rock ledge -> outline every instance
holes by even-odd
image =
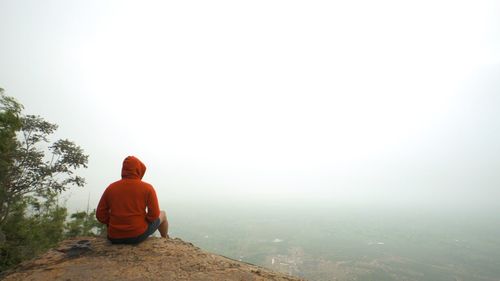
[[[31,280],[43,281],[62,280],[67,281],[120,280],[204,280],[278,280],[297,281],[302,279],[274,272],[255,265],[237,261],[228,258],[203,251],[191,244],[178,239],[166,239],[151,237],[139,245],[112,245],[105,238],[95,237],[79,237],[61,242],[58,247],[33,260],[23,263],[4,277],[3,281],[27,281]]]

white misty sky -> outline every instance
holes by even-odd
[[[122,158],[135,154],[148,166],[145,179],[155,186],[162,202],[212,200],[219,198],[320,199],[334,202],[381,203],[390,202],[489,205],[499,196],[500,172],[500,5],[498,1],[116,1],[16,1],[0,0],[0,86],[26,106],[26,113],[40,115],[60,126],[57,136],[72,139],[90,154],[90,168],[82,172],[89,182],[85,190],[72,190],[69,204],[77,209],[90,196],[91,204],[96,204],[104,188],[119,177]]]

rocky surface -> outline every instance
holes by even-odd
[[[203,251],[191,244],[178,239],[165,239],[151,237],[139,245],[112,245],[105,238],[95,237],[82,237],[64,241],[56,248],[35,259],[24,263],[6,275],[3,280],[8,281],[26,281],[30,280],[43,281],[62,280],[66,281],[91,280],[194,280],[282,280],[293,281],[301,279],[274,272],[267,269]]]

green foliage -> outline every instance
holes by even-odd
[[[10,123],[5,126],[17,131],[17,137],[14,141],[11,134],[5,137],[3,142],[11,144],[3,166],[5,172],[2,176],[0,196],[0,227],[8,216],[13,202],[17,202],[27,195],[36,198],[44,198],[51,192],[61,192],[72,186],[82,186],[86,183],[83,178],[75,175],[75,171],[81,167],[87,168],[88,157],[79,146],[68,140],[58,140],[51,144],[47,137],[55,132],[57,125],[48,122],[39,116],[29,115],[20,115],[21,106],[11,98],[2,95],[2,108],[6,108],[2,114],[16,116],[18,118],[6,118]]]
[[[6,199],[6,187],[9,182],[9,171],[14,162],[14,155],[16,151],[18,143],[16,137],[16,133],[21,127],[21,119],[20,117],[22,106],[12,98],[4,95],[4,90],[0,88],[0,186],[0,202],[4,202]],[[0,220],[2,211],[3,203],[0,207]]]
[[[2,227],[5,234],[5,242],[0,245],[0,272],[22,261],[33,257],[56,245],[57,242],[64,238],[64,227],[67,214],[66,208],[60,207],[57,203],[57,195],[53,193],[42,202],[39,200],[32,202],[32,198],[24,196],[23,200],[17,201],[13,204],[11,212]]]
[[[30,258],[53,246],[63,238],[75,234],[88,234],[93,231],[97,233],[100,229],[95,229],[95,222],[88,218],[95,215],[77,213],[71,217],[72,221],[66,223],[67,209],[58,205],[58,195],[72,186],[82,187],[85,183],[84,179],[76,174],[77,169],[87,167],[88,157],[79,146],[68,140],[64,139],[51,142],[48,137],[57,130],[57,125],[51,123],[38,116],[22,114],[23,106],[13,98],[5,95],[0,87],[0,219],[0,272],[25,259]]]
[[[84,154],[82,149],[69,140],[58,140],[52,144],[50,144],[47,137],[57,129],[57,125],[48,122],[37,116],[28,115],[20,117],[21,125],[19,136],[19,142],[13,158],[13,162],[8,172],[8,183],[4,187],[5,198],[2,205],[5,208],[0,209],[0,226],[2,221],[8,213],[10,201],[17,201],[19,197],[32,195],[44,198],[49,191],[61,192],[72,186],[83,186],[85,182],[83,178],[74,174],[75,170],[81,167],[87,168],[88,156]]]
[[[95,216],[96,211],[95,209],[91,212],[85,212],[83,211],[74,213],[70,216],[71,220],[66,224],[66,237],[85,236],[90,236],[101,235],[104,231],[104,225],[98,222]]]

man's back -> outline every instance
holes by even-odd
[[[141,180],[146,170],[146,166],[135,157],[127,157],[123,163],[122,174],[122,179],[109,185],[102,196],[97,209],[96,214],[97,219],[101,222],[108,225],[108,237],[113,238],[124,238],[135,237],[143,233],[148,227],[148,223],[152,222],[158,218],[160,214],[156,193],[153,187],[149,184]]]

